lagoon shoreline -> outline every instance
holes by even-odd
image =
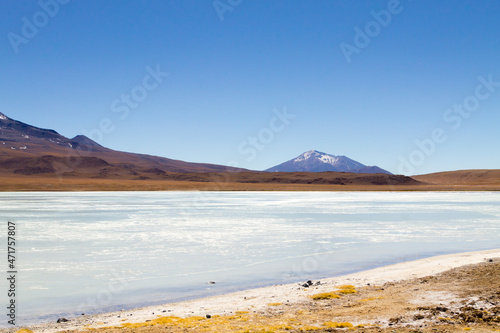
[[[112,331],[121,330],[120,326],[140,328],[139,327],[165,323],[158,319],[159,317],[170,318],[167,322],[175,321],[179,318],[194,318],[198,321],[202,321],[209,325],[211,319],[215,324],[215,318],[230,318],[250,316],[271,316],[277,311],[282,315],[291,312],[301,311],[315,304],[310,304],[312,295],[335,291],[338,286],[349,285],[362,292],[368,293],[375,291],[365,290],[378,286],[385,286],[428,277],[434,277],[451,270],[483,263],[498,263],[500,259],[500,248],[482,251],[444,255],[404,262],[342,276],[313,281],[311,286],[296,283],[279,285],[241,291],[175,303],[163,304],[128,310],[69,318],[69,322],[39,324],[26,327],[35,332],[80,331],[90,329],[101,329],[109,327],[103,331]],[[378,327],[390,327],[393,319],[382,314],[374,321],[369,324]],[[433,302],[443,304],[447,302],[451,304],[459,296],[439,295],[433,292],[434,298]],[[346,301],[350,304],[357,300],[348,295],[338,300],[339,304]],[[17,329],[3,329],[2,332],[15,332]],[[352,321],[353,325],[367,324],[367,322],[358,322]],[[414,295],[427,300],[428,295]],[[319,322],[313,327],[322,328]],[[335,302],[327,306],[335,308]]]

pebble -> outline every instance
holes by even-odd
[[[309,280],[305,283],[301,285],[305,288],[312,286],[310,285],[314,285],[313,284],[311,280]]]

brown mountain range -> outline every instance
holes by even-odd
[[[34,175],[43,176],[72,177],[130,178],[135,176],[140,177],[156,176],[171,172],[187,173],[210,172],[235,172],[244,171],[244,169],[233,168],[220,165],[197,163],[192,163],[155,156],[116,151],[102,146],[83,135],[79,135],[71,139],[65,137],[53,130],[35,127],[12,119],[0,113],[0,174]]]
[[[269,172],[253,171],[212,164],[192,163],[155,156],[117,151],[104,147],[82,135],[69,139],[52,130],[35,127],[12,119],[0,113],[0,191],[35,190],[392,190],[500,190],[500,170],[474,170],[440,173],[410,177],[401,175],[379,174],[358,174],[342,172]]]

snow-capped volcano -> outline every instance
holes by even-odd
[[[353,160],[345,156],[336,156],[313,150],[304,153],[293,159],[268,169],[264,171],[273,172],[296,172],[300,171],[309,172],[317,172],[332,171],[341,172],[364,173],[382,173],[391,174],[391,173],[376,166],[367,166],[359,162]]]

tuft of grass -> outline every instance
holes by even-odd
[[[339,293],[344,294],[351,294],[356,293],[356,290],[354,286],[352,285],[342,285],[335,288],[337,288]]]
[[[325,293],[320,293],[310,296],[313,300],[317,300],[332,299],[340,298],[341,297],[337,294],[333,292],[323,292]]]
[[[162,325],[166,325],[181,324],[187,327],[191,327],[195,326],[197,322],[206,320],[206,318],[199,316],[195,316],[184,318],[173,316],[166,317],[161,317],[150,321],[139,323],[123,323],[121,326],[124,328],[135,328],[151,326]]]
[[[450,318],[446,317],[438,317],[438,320],[444,322],[452,322],[454,321]]]
[[[269,303],[266,305],[271,306],[278,306],[283,304],[281,303]]]
[[[350,323],[348,322],[344,322],[338,323],[340,322],[334,322],[331,321],[323,323],[323,326],[330,328],[350,328],[354,326]]]

